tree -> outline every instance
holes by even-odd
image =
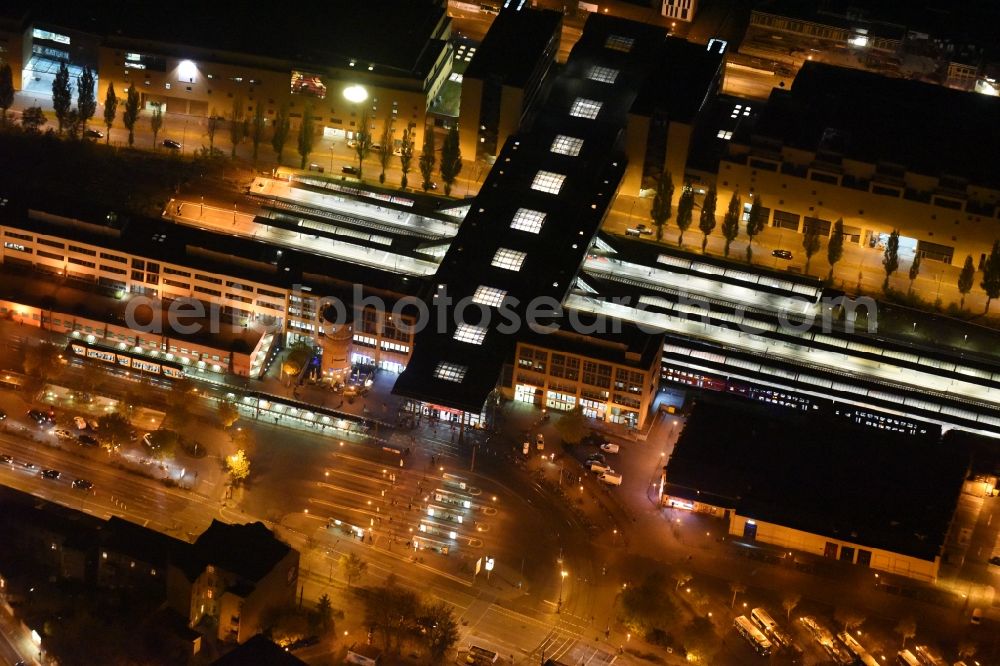
[[[159,460],[163,460],[174,456],[179,441],[179,437],[177,433],[171,430],[165,429],[159,429],[148,434],[148,440],[147,445],[153,456]]]
[[[578,406],[562,415],[556,424],[556,429],[563,441],[568,444],[578,444],[589,433],[590,429],[587,417],[583,413],[581,406]]]
[[[6,125],[8,109],[13,105],[15,93],[12,77],[12,71],[9,63],[3,62],[0,66],[0,114],[0,124]]]
[[[843,632],[849,632],[861,626],[866,619],[864,615],[855,610],[844,608],[836,608],[834,615],[835,619],[843,626]]]
[[[77,80],[77,109],[80,125],[85,130],[90,119],[95,115],[97,106],[96,97],[96,91],[95,87],[96,83],[94,73],[89,67],[85,67]]]
[[[372,144],[373,143],[370,128],[371,122],[369,114],[366,109],[362,114],[359,125],[359,129],[355,136],[354,142],[354,149],[359,161],[358,170],[358,175],[359,179],[363,179],[363,163],[370,153]]]
[[[379,178],[379,182],[384,184],[385,180],[385,172],[389,165],[393,156],[394,131],[392,126],[393,118],[390,114],[384,123],[377,152],[377,155],[381,170]]]
[[[139,94],[135,88],[134,84],[130,84],[126,95],[123,114],[123,122],[128,131],[128,144],[130,147],[134,145],[134,129],[141,112],[140,105],[140,98]]]
[[[233,402],[226,400],[218,402],[217,413],[220,423],[223,428],[229,428],[239,419],[239,412],[236,406]]]
[[[231,144],[231,158],[235,158],[237,146],[243,141],[246,135],[246,126],[245,103],[242,94],[237,93],[234,97],[230,114],[229,125],[229,133]]]
[[[206,133],[209,139],[209,153],[210,155],[214,153],[214,144],[215,136],[220,126],[221,122],[215,108],[212,108],[206,123]]]
[[[689,229],[692,223],[692,219],[694,204],[694,191],[688,182],[683,189],[680,197],[678,201],[676,223],[679,229],[678,246],[682,246],[684,233]]]
[[[415,143],[414,138],[415,130],[415,126],[412,122],[404,131],[401,140],[399,160],[402,173],[401,184],[401,188],[404,189],[408,186],[408,174],[411,169]]]
[[[729,581],[729,587],[733,595],[731,601],[731,609],[735,604],[736,598],[738,594],[746,592],[746,586],[742,583],[738,581]]]
[[[342,556],[339,560],[338,565],[344,576],[349,588],[351,587],[353,581],[359,579],[367,572],[368,566],[367,562],[354,553],[350,553]]]
[[[656,241],[662,241],[664,227],[672,215],[672,200],[674,188],[671,175],[669,171],[664,171],[661,175],[656,184],[654,197],[650,212],[650,216],[652,223],[656,229]]]
[[[890,277],[895,273],[899,265],[899,258],[898,254],[899,244],[899,231],[894,229],[891,233],[887,241],[882,262],[886,275],[883,284],[883,291],[888,290]]]
[[[114,89],[113,83],[109,82],[105,98],[103,116],[106,128],[107,128],[106,143],[110,142],[110,133],[116,117],[119,101]]]
[[[333,620],[333,610],[332,603],[328,595],[324,592],[317,601],[315,613],[317,618],[317,627],[321,633],[325,634],[331,631],[334,625]]]
[[[441,149],[441,161],[439,169],[444,185],[444,191],[446,196],[450,195],[452,187],[462,169],[462,160],[459,141],[459,135],[457,127],[453,125],[446,136]]]
[[[272,131],[271,144],[276,154],[278,164],[280,165],[290,129],[289,107],[286,101],[279,109],[275,117]]]
[[[908,293],[912,292],[913,283],[918,276],[920,271],[921,261],[921,256],[920,251],[916,252],[913,260],[911,263],[908,273],[909,282]]]
[[[972,256],[968,255],[958,277],[957,287],[961,295],[960,304],[960,309],[964,309],[964,301],[966,296],[972,289],[976,272]]]
[[[34,134],[38,133],[42,125],[47,124],[47,119],[41,107],[34,106],[26,109],[22,112],[21,121],[22,127],[28,132]]]
[[[797,606],[801,598],[801,594],[793,593],[785,597],[782,602],[782,606],[786,612],[786,619],[790,620],[790,614]]]
[[[707,244],[708,237],[714,229],[716,225],[715,213],[717,201],[717,194],[714,184],[708,190],[703,202],[699,222],[699,230],[703,233],[702,248],[702,252],[705,253]]]
[[[401,640],[420,607],[416,594],[399,586],[394,576],[390,575],[385,585],[371,590],[365,600],[366,611],[365,620],[367,625],[375,628],[382,634],[384,650],[399,653],[401,646]]]
[[[41,343],[28,348],[24,353],[23,366],[25,373],[39,378],[43,381],[48,381],[58,375],[62,369],[62,355],[59,347],[45,343]]]
[[[653,629],[669,626],[676,621],[676,609],[670,595],[662,572],[656,571],[646,576],[640,584],[628,586],[621,594],[621,620],[631,632],[645,633]]]
[[[309,156],[311,153],[315,140],[315,127],[313,119],[313,111],[311,105],[307,104],[304,110],[303,115],[299,129],[297,144],[297,149],[300,156],[300,169],[304,169]]]
[[[988,313],[992,301],[1000,296],[1000,240],[996,240],[993,245],[991,251],[984,264],[982,281],[980,286],[986,292],[987,298],[985,312]]]
[[[732,241],[735,240],[739,233],[740,216],[742,208],[742,203],[738,191],[734,191],[732,196],[728,205],[727,211],[724,217],[721,229],[725,241],[724,252],[724,256],[728,257]]]
[[[901,636],[902,640],[902,646],[905,650],[907,640],[915,637],[916,633],[916,621],[911,617],[905,617],[899,621],[895,628],[895,632]]]
[[[459,639],[458,625],[451,607],[444,602],[439,602],[424,607],[418,622],[423,628],[425,632],[424,636],[432,659],[436,663],[441,662],[448,651],[452,649]]]
[[[62,61],[52,83],[52,105],[57,119],[59,132],[62,133],[68,112],[69,113],[72,101],[72,95],[68,65]]]
[[[153,136],[153,148],[156,150],[158,133],[161,129],[163,124],[162,105],[155,102],[152,106],[152,113],[150,117],[150,126]]]
[[[238,485],[248,478],[250,470],[250,462],[244,450],[240,449],[226,458],[226,470],[230,475],[234,485]]]
[[[808,273],[811,259],[819,250],[821,246],[821,236],[819,230],[818,225],[814,224],[807,224],[804,230],[802,242],[802,246],[805,252],[807,261],[806,262],[805,272]]]
[[[127,418],[120,413],[110,413],[98,417],[99,432],[102,439],[106,441],[110,449],[115,449],[123,443],[129,440],[133,431],[131,424]]]
[[[425,127],[423,144],[421,154],[418,163],[418,167],[422,177],[422,188],[425,193],[431,188],[433,171],[436,162],[435,151],[435,142],[433,128]]]
[[[746,250],[746,257],[748,264],[752,258],[752,245],[754,237],[763,231],[766,225],[767,219],[767,213],[763,210],[762,198],[758,193],[753,199],[746,226],[746,233],[748,237],[748,244]]]
[[[76,139],[80,138],[82,131],[82,124],[80,120],[79,112],[75,109],[71,109],[66,115],[64,119],[64,127],[67,137],[71,139]]]
[[[254,168],[256,166],[258,158],[259,147],[264,138],[266,123],[263,106],[260,102],[255,107],[253,116],[250,125],[250,136],[252,144],[252,157]]]
[[[827,251],[827,258],[830,268],[829,279],[833,280],[834,266],[842,258],[844,243],[844,223],[841,217],[834,224],[832,234],[828,242]]]

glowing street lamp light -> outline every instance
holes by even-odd
[[[562,570],[560,573],[560,578],[559,595],[557,607],[557,613],[561,613],[561,608],[563,600],[563,583],[568,574],[567,570]]]
[[[355,104],[363,102],[368,98],[368,92],[363,86],[355,84],[344,89],[343,94],[344,98],[348,101]]]

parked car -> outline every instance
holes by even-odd
[[[42,412],[32,409],[27,412],[28,418],[34,421],[37,425],[41,425],[46,422],[46,415]]]
[[[983,612],[981,608],[974,608],[971,614],[970,619],[970,623],[974,625],[981,625],[983,617]]]
[[[600,445],[600,449],[607,453],[617,454],[621,448],[617,443],[606,442]]]
[[[104,134],[100,130],[88,129],[84,131],[84,136],[87,138],[96,138],[94,139],[104,138]]]
[[[89,447],[93,447],[99,444],[98,440],[92,436],[86,434],[78,435],[78,441],[81,445]]]
[[[352,175],[359,175],[359,171],[357,167],[354,167],[350,165],[342,166],[341,172],[345,174]]]
[[[522,451],[523,455],[527,456],[529,454],[531,446],[529,441],[525,441],[522,446]]]
[[[631,236],[652,235],[652,230],[644,224],[639,224],[634,227],[627,228],[626,235]]]
[[[6,454],[2,454],[1,456],[0,454],[0,464],[12,464],[13,460],[11,456]]]
[[[61,439],[73,439],[73,434],[69,431],[65,429],[58,429],[54,431],[55,436]]]
[[[6,419],[7,417],[7,413],[2,410],[0,410],[0,421],[2,421]]]
[[[28,462],[22,462],[21,464],[23,468],[27,469],[28,470],[33,470],[37,469],[37,467],[34,463]]]
[[[46,469],[41,472],[41,476],[48,479],[59,479],[61,475],[59,471],[52,469]]]
[[[88,426],[86,419],[81,416],[74,416],[73,421],[75,425],[78,430],[86,430]]]
[[[95,431],[99,429],[99,424],[97,420],[95,419],[88,419],[87,424],[91,429]]]
[[[599,475],[598,479],[605,484],[618,486],[622,484],[623,478],[621,474],[613,470],[609,470]]]
[[[594,473],[599,474],[606,472],[611,471],[611,468],[604,462],[593,460],[589,462],[589,470]]]
[[[77,478],[72,482],[72,486],[74,489],[87,490],[91,490],[93,487],[93,483],[87,480],[81,478]]]
[[[161,144],[165,147],[173,150],[177,150],[181,148],[181,144],[174,140],[169,139],[165,139]]]
[[[594,453],[587,457],[586,462],[587,465],[592,462],[597,462],[606,463],[606,457],[601,453]]]
[[[782,249],[777,249],[772,251],[772,256],[779,258],[788,260],[792,259],[793,255],[791,251],[786,250]]]
[[[544,450],[545,444],[544,435],[539,432],[536,436],[536,450],[540,451]]]

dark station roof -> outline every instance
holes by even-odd
[[[741,401],[703,398],[695,405],[666,467],[667,494],[735,509],[742,516],[928,560],[939,555],[954,514],[969,464],[966,453],[932,439],[888,433],[805,414],[791,414]]]
[[[797,75],[790,90],[773,89],[752,130],[751,142],[755,137],[766,138],[786,146],[812,152],[820,150],[867,163],[885,162],[902,166],[911,171],[931,176],[946,175],[965,179],[973,183],[1000,189],[1000,163],[995,158],[1000,152],[1000,132],[996,132],[996,119],[1000,117],[1000,98],[954,90],[941,86],[809,61],[805,63]]]
[[[213,662],[211,666],[300,666],[306,663],[283,649],[261,634],[257,634],[224,656]]]
[[[456,316],[443,316],[444,328],[427,327],[416,336],[413,356],[395,385],[394,392],[418,400],[474,413],[481,410],[520,334],[526,330],[526,315],[536,307],[544,311],[558,308],[574,285],[581,263],[596,235],[627,165],[622,140],[629,113],[643,94],[649,94],[662,73],[665,52],[677,56],[671,67],[691,67],[688,56],[700,58],[703,48],[676,45],[661,28],[593,13],[532,126],[507,140],[444,260],[436,280],[454,303],[474,303],[459,313],[462,327],[455,323]]]
[[[353,58],[363,65],[358,71],[367,73],[368,64],[376,66],[372,74],[386,73],[424,78],[442,50],[447,33],[444,3],[437,0],[333,0],[310,4],[300,12],[289,13],[287,6],[280,3],[254,3],[235,13],[231,5],[193,0],[176,0],[168,4],[147,2],[143,0],[100,0],[79,4],[49,0],[35,4],[31,19],[108,38],[159,42],[166,45],[184,45],[209,51],[250,54],[321,67],[343,67]]]
[[[192,549],[192,555],[202,565],[212,565],[241,577],[244,581],[256,583],[271,571],[292,550],[289,546],[275,537],[272,531],[259,522],[244,524],[227,524],[214,519],[212,523],[196,540]]]
[[[483,79],[494,79],[506,85],[524,87],[528,82],[535,67],[537,54],[543,53],[553,39],[558,43],[561,32],[562,14],[551,10],[543,10],[504,8],[497,15],[483,40],[477,47],[475,55],[464,73],[464,78]]]

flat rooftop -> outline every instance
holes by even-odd
[[[1000,115],[1000,98],[977,93],[957,91],[941,86],[839,67],[811,61],[803,65],[789,90],[773,89],[752,130],[741,128],[738,139],[752,143],[755,136],[770,139],[786,146],[812,152],[822,149],[861,162],[899,164],[911,171],[932,176],[945,175],[965,179],[972,183],[1000,189],[1000,134],[996,130],[996,120]]]
[[[555,38],[557,46],[561,32],[562,15],[557,11],[525,8],[520,10],[505,7],[495,18],[482,42],[478,46],[475,55],[464,73],[464,77],[478,79],[492,79],[509,86],[524,87],[528,82],[540,56]]]
[[[740,515],[812,533],[929,560],[938,556],[947,536],[968,466],[968,456],[960,449],[930,438],[892,434],[816,417],[729,399],[704,397],[696,403],[667,464],[665,493],[735,509]]]
[[[436,0],[368,0],[364,2],[337,0],[309,4],[307,11],[295,13],[282,3],[255,3],[246,7],[246,11],[234,11],[230,5],[192,0],[177,0],[168,4],[149,3],[144,0],[101,0],[80,4],[50,0],[35,4],[32,15],[33,20],[116,39],[153,41],[169,45],[184,45],[220,52],[252,54],[321,67],[343,67],[352,59],[359,62],[359,72],[367,74],[367,65],[375,65],[373,73],[408,74],[423,78],[445,45],[440,40],[447,38],[447,19],[444,3]]]

